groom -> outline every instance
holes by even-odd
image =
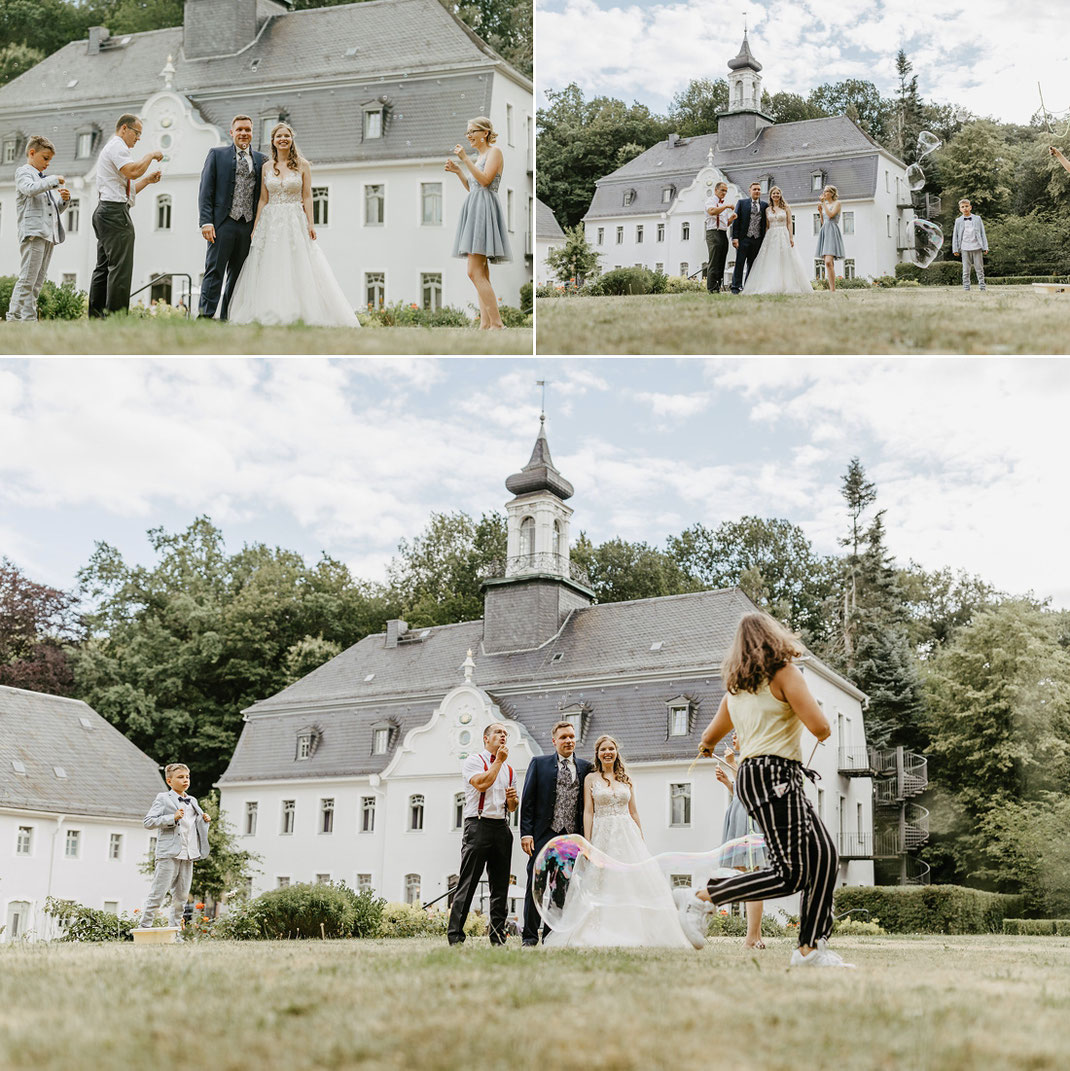
[[[520,817],[521,847],[528,857],[524,920],[522,939],[525,946],[538,945],[540,919],[533,898],[533,868],[538,853],[552,837],[563,834],[583,832],[584,778],[594,768],[589,761],[574,758],[576,739],[574,726],[569,721],[559,721],[551,731],[554,753],[533,758],[526,771]],[[543,935],[549,930],[544,924]]]
[[[210,149],[202,171],[199,193],[199,213],[202,235],[208,243],[199,307],[200,317],[214,318],[226,275],[220,319],[225,321],[236,280],[249,252],[256,207],[260,195],[262,167],[267,158],[264,154],[250,150],[253,128],[250,116],[237,115],[230,127],[231,145]]]
[[[730,292],[737,295],[744,288],[744,264],[746,264],[748,277],[762,244],[766,230],[766,210],[770,205],[761,199],[761,183],[753,182],[750,186],[750,199],[740,199],[736,206],[736,218],[733,222],[731,234],[733,246],[736,250],[736,259]]]

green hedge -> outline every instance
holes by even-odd
[[[271,939],[367,936],[374,936],[378,933],[384,902],[367,890],[358,894],[343,883],[300,883],[262,893],[251,906],[259,924],[261,936]]]
[[[56,319],[67,320],[78,319],[87,314],[88,300],[86,291],[77,291],[71,284],[58,285],[50,280],[46,280],[39,295],[38,304],[38,317],[42,320]],[[14,275],[0,276],[0,319],[6,317],[12,292],[18,279]]]
[[[1009,935],[1041,935],[1070,936],[1070,919],[1033,919],[1003,918],[1003,933]]]
[[[913,280],[925,285],[961,285],[962,275],[961,261],[956,258],[944,261],[937,261],[925,269],[914,264],[902,263],[896,265],[895,274],[897,280]],[[1055,275],[1024,275],[1018,276],[986,277],[986,285],[1026,285],[1036,282],[1053,282],[1058,283],[1070,281],[1070,277]]]
[[[853,909],[867,909],[871,921],[876,921],[889,933],[933,933],[960,934],[1001,932],[1004,918],[1021,912],[1023,898],[951,885],[926,886],[844,886],[835,891],[835,913],[840,914]]]

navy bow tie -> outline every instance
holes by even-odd
[[[187,804],[191,802],[191,798],[187,796],[178,796],[179,800],[183,803]]]

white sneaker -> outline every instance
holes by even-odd
[[[826,939],[820,939],[816,947],[809,953],[805,955],[797,948],[793,951],[789,967],[835,967],[855,969],[855,965],[846,962],[836,953],[828,948]]]
[[[702,900],[689,888],[681,887],[673,890],[673,896],[679,911],[680,924],[686,937],[697,950],[705,947],[706,916],[712,908],[712,904]]]

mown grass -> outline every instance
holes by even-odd
[[[0,323],[0,353],[25,355],[48,354],[229,355],[286,354],[369,355],[417,354],[426,355],[531,355],[534,334],[529,327],[490,332],[461,328],[381,328],[345,329],[302,327],[234,326],[211,321],[187,321],[176,317],[164,320],[128,319],[109,321],[43,321],[36,324]]]
[[[997,287],[966,293],[959,287],[848,290],[801,295],[738,296],[691,293],[623,297],[538,299],[536,305],[536,344],[539,354],[607,353],[724,354],[1049,354],[1070,352],[1070,296],[1045,296],[1028,287]]]
[[[439,940],[218,943],[138,948],[128,944],[0,946],[0,1066],[7,1071],[67,1071],[75,1067],[128,1071],[162,1067],[202,1067],[220,1071],[345,1068],[510,1071],[558,1068],[637,1069],[721,1066],[749,1071],[796,1068],[865,1071],[1036,1071],[1066,1067],[1070,1044],[1070,939],[983,937],[837,939],[836,947],[859,967],[854,971],[788,971],[789,940],[770,941],[766,952],[747,952],[737,938],[713,938],[703,952],[656,950],[522,950],[513,942],[499,951],[476,939],[454,950]]]

